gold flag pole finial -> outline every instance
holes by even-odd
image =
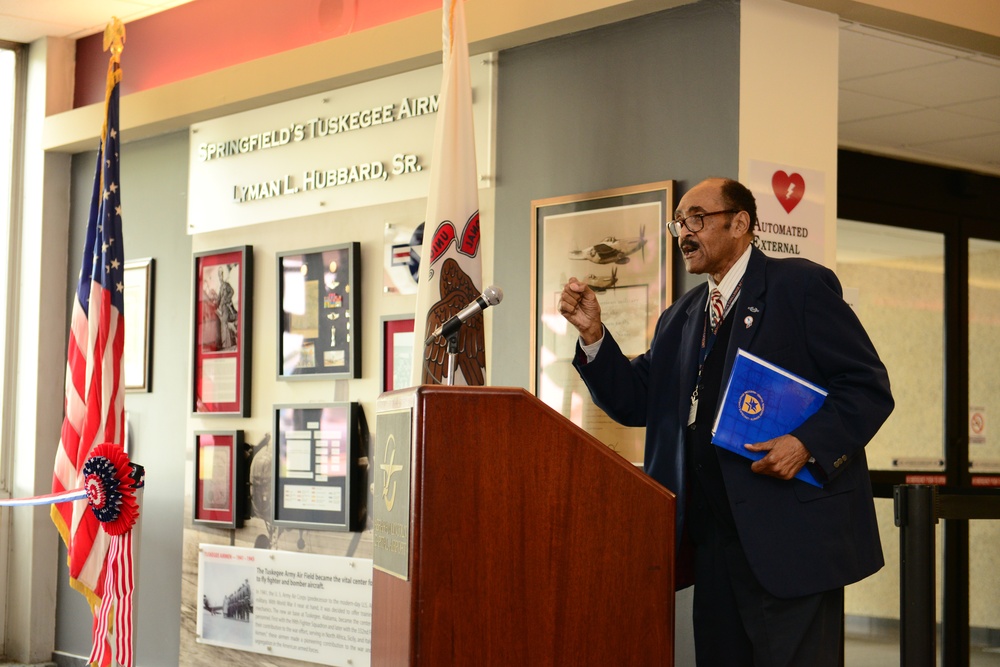
[[[112,58],[115,62],[120,62],[120,57],[123,50],[126,37],[124,23],[117,17],[112,17],[112,20],[105,27],[103,43],[103,51],[111,50]]]
[[[112,91],[116,85],[120,83],[122,78],[121,63],[121,55],[124,49],[125,35],[125,26],[119,18],[113,16],[111,21],[105,27],[103,42],[103,51],[112,51],[108,64],[104,109],[104,121],[101,134],[101,151],[103,151],[107,137],[107,128],[108,108]]]

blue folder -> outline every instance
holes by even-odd
[[[753,460],[760,460],[766,453],[745,450],[744,445],[762,442],[790,433],[820,408],[827,394],[825,390],[779,367],[739,348],[712,430],[712,444]],[[794,477],[815,486],[822,487],[807,467],[803,467]]]

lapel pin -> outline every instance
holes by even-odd
[[[751,306],[747,309],[751,312],[757,313],[759,310],[758,308],[754,306]]]
[[[744,320],[744,321],[746,328],[750,328],[752,326],[753,322],[754,321],[752,316],[747,316]]]

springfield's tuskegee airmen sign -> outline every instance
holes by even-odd
[[[190,132],[188,230],[191,234],[427,196],[441,76],[440,66],[436,66],[191,125]],[[478,169],[481,176],[491,173],[492,148],[490,144],[494,87],[493,58],[488,53],[470,59]]]

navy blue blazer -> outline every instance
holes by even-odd
[[[821,409],[794,432],[814,457],[819,476],[828,479],[822,489],[796,480],[785,481],[752,472],[750,459],[716,448],[737,530],[750,565],[762,586],[774,596],[789,598],[832,589],[860,580],[884,565],[864,447],[894,409],[887,372],[862,325],[842,296],[842,288],[833,271],[804,259],[772,259],[754,247],[744,276],[740,296],[727,317],[733,319],[723,378],[728,378],[737,349],[744,349],[829,390]],[[677,496],[678,546],[685,516],[685,433],[704,323],[708,287],[704,284],[693,289],[661,313],[649,351],[631,361],[625,357],[608,330],[596,358],[588,364],[580,353],[575,364],[598,406],[622,425],[646,427],[645,471]]]

